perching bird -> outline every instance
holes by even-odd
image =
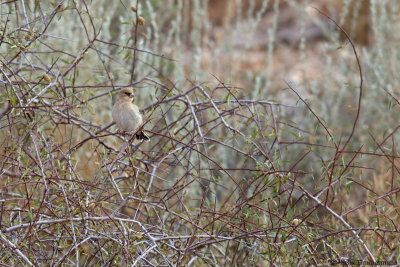
[[[130,133],[136,132],[136,138],[139,140],[149,140],[149,138],[146,134],[139,130],[143,123],[143,119],[138,107],[132,103],[134,97],[133,88],[124,88],[118,93],[116,101],[113,107],[112,114],[113,119],[116,123],[120,130]]]

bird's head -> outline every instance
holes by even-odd
[[[118,100],[120,101],[127,102],[131,102],[134,98],[135,94],[134,96],[133,89],[131,88],[122,88],[118,94]]]

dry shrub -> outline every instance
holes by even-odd
[[[395,137],[398,127],[383,133],[383,138],[365,137],[362,103],[365,89],[358,79],[362,77],[361,64],[357,64],[349,75],[355,89],[342,98],[354,105],[348,109],[347,118],[334,123],[322,116],[323,108],[313,106],[292,83],[286,85],[299,105],[257,97],[261,95],[239,87],[216,76],[208,83],[191,79],[184,83],[177,81],[182,69],[169,56],[151,51],[140,41],[145,30],[137,22],[139,15],[146,16],[146,25],[157,26],[149,2],[130,17],[131,21],[124,23],[118,15],[121,10],[132,10],[120,3],[115,8],[108,0],[100,5],[85,1],[63,1],[48,6],[38,1],[11,1],[1,5],[1,92],[0,134],[1,138],[0,261],[9,265],[60,265],[221,266],[318,265],[342,257],[358,260],[379,260],[396,261],[398,256],[398,169]],[[150,142],[142,143],[118,131],[109,120],[113,93],[126,86],[134,86],[139,96],[137,100],[147,118],[144,130],[152,137]],[[110,11],[114,7],[107,29],[115,34],[102,36],[105,18],[99,14]],[[353,42],[349,39],[350,45],[345,48],[354,65],[359,59]],[[168,20],[172,13],[158,19]]]

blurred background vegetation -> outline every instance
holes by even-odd
[[[0,261],[7,265],[63,265],[214,266],[327,265],[330,259],[377,260],[400,261],[398,228],[399,218],[399,174],[397,146],[399,123],[399,22],[400,2],[385,0],[279,0],[179,0],[105,1],[75,0],[45,1],[4,0],[0,5],[0,71],[0,134],[1,140]],[[147,121],[144,127],[152,137],[149,143],[131,142],[110,123],[114,91],[132,85],[138,97],[134,100],[142,109]],[[359,68],[351,43],[340,29],[318,10],[328,15],[349,34],[357,50],[363,77],[361,89]]]

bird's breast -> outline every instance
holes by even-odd
[[[129,132],[137,131],[140,126],[142,125],[143,121],[142,116],[139,111],[138,107],[130,103],[120,103],[116,102],[113,108],[112,115],[113,119],[116,123],[119,128],[124,131]]]

